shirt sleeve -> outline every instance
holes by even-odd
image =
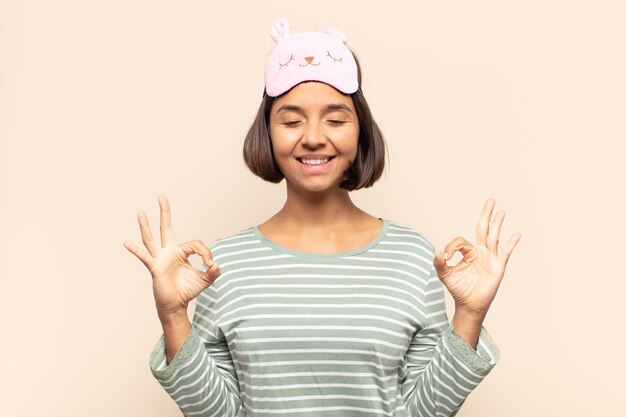
[[[164,335],[158,340],[149,359],[149,364],[152,374],[167,393],[177,404],[185,416],[220,417],[235,417],[244,415],[235,368],[224,336],[206,312],[211,310],[209,298],[198,297],[191,331],[171,362],[167,364]],[[201,317],[200,310],[206,315]]]
[[[472,348],[460,335],[456,333],[446,314],[443,286],[433,265],[424,298],[425,322],[422,329],[414,334],[405,358],[404,372],[406,376],[401,389],[403,401],[411,416],[431,416],[442,417],[455,416],[466,399],[473,390],[485,377],[499,360],[500,354],[499,350],[484,327],[481,328],[476,350]]]

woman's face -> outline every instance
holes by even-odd
[[[312,192],[317,192],[338,188],[339,183],[344,179],[344,172],[356,157],[359,133],[359,124],[353,102],[351,97],[343,94],[327,84],[319,82],[305,82],[298,85],[273,102],[270,114],[270,133],[275,159],[289,186],[293,186]]]

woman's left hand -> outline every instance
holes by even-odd
[[[468,315],[478,321],[482,321],[486,315],[502,280],[509,257],[521,237],[521,233],[515,233],[498,254],[498,244],[501,226],[506,213],[501,210],[497,212],[491,225],[490,221],[495,203],[495,199],[488,199],[484,207],[477,226],[476,235],[476,247],[462,237],[458,237],[451,241],[445,248],[446,258],[440,250],[435,252],[434,264],[439,278],[448,289],[455,301],[456,312]],[[446,262],[457,251],[461,252],[463,259],[453,266],[448,266]]]

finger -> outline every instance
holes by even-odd
[[[490,220],[491,215],[495,204],[495,200],[491,198],[486,201],[484,206],[480,217],[477,225],[476,234],[476,245],[486,245]]]
[[[213,261],[212,260],[211,264],[205,272],[205,274],[207,281],[211,283],[221,274],[221,270],[217,262]]]
[[[501,229],[502,224],[505,216],[505,212],[501,210],[496,213],[496,214],[492,223],[489,229],[487,240],[487,248],[496,255],[498,254],[498,249],[499,237]]]
[[[505,246],[502,250],[499,256],[499,261],[502,268],[504,270],[511,254],[513,250],[521,238],[521,233],[515,233],[509,240]]]
[[[446,262],[446,260],[443,252],[436,250],[435,255],[433,260],[433,264],[436,270],[438,276],[441,281],[445,280],[449,274],[449,268]]]
[[[470,242],[464,238],[459,236],[446,245],[445,252],[447,255],[446,259],[448,260],[452,258],[453,254],[458,250],[463,256],[462,262],[470,263],[474,260],[476,255],[474,250],[474,245]]]
[[[179,245],[188,257],[192,254],[197,254],[201,256],[203,260],[204,265],[207,266],[207,269],[204,273],[208,282],[212,282],[220,275],[221,271],[219,266],[213,259],[212,254],[210,250],[202,241],[198,240],[193,240]]]
[[[167,200],[166,196],[162,195],[158,197],[160,207],[160,225],[161,241],[162,247],[164,247],[174,243],[174,238],[171,221],[171,212],[168,200]]]
[[[179,245],[186,255],[188,257],[193,254],[196,254],[202,257],[203,262],[208,268],[214,263],[210,249],[200,240],[193,240]]]
[[[142,235],[142,241],[152,256],[157,256],[161,247],[155,244],[154,240],[148,220],[147,215],[143,212],[139,211],[137,215],[140,227],[141,237]]]
[[[132,242],[133,241],[125,240],[123,243],[124,247],[132,253],[151,271],[154,259],[148,252]]]

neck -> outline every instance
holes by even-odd
[[[300,228],[333,226],[339,223],[346,223],[362,212],[352,201],[348,191],[337,187],[336,189],[318,193],[299,190],[287,185],[287,198],[283,208],[274,216],[287,224],[297,224]]]

